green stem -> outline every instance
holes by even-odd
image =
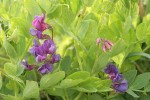
[[[82,71],[83,69],[81,60],[79,54],[78,47],[76,43],[74,42],[75,45],[73,46],[75,46],[76,54],[79,65],[80,70]]]
[[[146,52],[150,47],[150,46],[146,46],[148,47],[144,48],[143,52]]]
[[[33,70],[33,73],[35,81],[37,81],[37,77],[36,72],[37,71]]]
[[[74,99],[75,100],[79,100],[79,99],[82,95],[84,93],[80,92]]]
[[[18,89],[16,85],[16,82],[14,80],[14,87],[15,97],[18,97]]]
[[[21,60],[23,59],[25,54],[28,50],[33,40],[33,38],[31,38],[28,43],[26,48],[25,49],[24,54],[23,52],[23,56],[22,54],[20,61]]]
[[[49,98],[48,93],[45,93],[45,95],[47,99],[47,100],[51,100],[51,98]]]
[[[65,100],[70,100],[67,93],[66,89],[64,89],[65,96]]]
[[[95,76],[94,69],[95,68],[97,64],[96,64],[98,59],[99,53],[100,44],[99,46],[98,44],[98,48],[96,52],[96,57],[93,65],[91,74],[94,76]]]

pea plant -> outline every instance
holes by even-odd
[[[150,19],[150,0],[0,0],[0,79],[0,100],[139,100],[150,100],[150,67],[149,69],[150,61]]]

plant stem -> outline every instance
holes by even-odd
[[[16,82],[14,80],[14,87],[15,97],[19,96],[18,95],[18,89],[16,85]]]
[[[64,89],[65,97],[66,99],[64,100],[69,100],[69,97],[68,97],[66,89]]]
[[[51,100],[51,98],[49,98],[48,93],[45,92],[45,97],[46,95],[47,100]]]
[[[94,69],[95,67],[98,59],[99,53],[100,44],[99,46],[98,44],[98,50],[97,48],[95,60],[93,65],[91,74],[94,76],[95,75],[93,67]]]
[[[35,81],[37,81],[37,76],[35,70],[33,70],[33,73]]]
[[[150,46],[146,46],[148,47],[144,48],[143,52],[146,52],[150,47]]]
[[[144,73],[144,72],[136,62],[134,63],[137,69],[140,73]]]
[[[81,71],[83,70],[82,63],[79,55],[78,48],[77,44],[74,42],[75,46],[76,53],[78,62],[79,63],[79,67]]]
[[[20,60],[22,60],[23,59],[25,54],[28,50],[33,40],[33,38],[31,38],[28,43],[26,47],[24,52],[23,53]]]
[[[74,99],[75,100],[79,100],[79,99],[82,95],[84,93],[80,92]]]

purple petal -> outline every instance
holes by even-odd
[[[22,61],[21,64],[26,70],[31,70],[35,67],[33,65],[29,65],[27,61],[25,60],[26,61]]]
[[[32,36],[36,36],[38,39],[42,39],[42,32],[37,30],[35,30],[32,28],[31,27],[30,32]]]
[[[126,92],[128,88],[128,83],[126,79],[125,79],[120,83],[113,83],[113,87],[116,91],[121,92]]]
[[[49,53],[51,54],[55,53],[56,49],[56,47],[53,43],[49,49]]]
[[[35,38],[33,41],[34,46],[37,47],[39,46],[38,42]]]
[[[60,60],[60,55],[59,54],[55,54],[51,56],[50,64],[51,63],[53,64],[59,62]]]
[[[32,26],[36,28],[36,29],[40,31],[44,31],[46,29],[47,25],[44,21],[45,17],[45,14],[40,15],[42,16],[35,16],[33,22],[32,21]]]
[[[105,73],[112,75],[114,74],[114,75],[118,74],[118,70],[116,66],[112,64],[109,64],[104,70]]]
[[[117,82],[121,81],[123,77],[122,74],[116,74],[115,77],[111,77],[111,79],[114,81],[112,82]]]
[[[39,68],[38,67],[38,72],[39,72],[44,75],[45,74],[46,74],[52,71],[53,70],[53,66],[50,64],[47,63],[43,65]]]
[[[41,62],[46,59],[46,55],[38,55],[36,58],[36,62]]]

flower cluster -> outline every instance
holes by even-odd
[[[113,89],[117,91],[118,92],[126,92],[126,91],[128,88],[128,83],[126,79],[123,79],[122,73],[121,75],[115,65],[111,64],[110,64],[104,69],[105,73],[106,73],[110,76],[109,77],[112,81],[112,85]]]
[[[97,38],[96,43],[99,45],[102,41],[102,48],[103,52],[106,52],[106,50],[110,50],[113,45],[114,44],[110,41],[102,38]]]
[[[53,64],[59,62],[60,58],[60,55],[58,54],[56,54],[56,47],[52,36],[52,40],[48,35],[41,33],[45,30],[48,29],[52,29],[52,27],[46,23],[44,22],[45,16],[45,14],[42,14],[42,16],[35,16],[34,21],[33,19],[32,26],[36,29],[31,28],[30,31],[31,35],[36,37],[33,42],[33,46],[30,48],[29,52],[34,56],[35,56],[37,64],[42,63],[42,66],[38,68],[38,71],[42,74],[47,74],[47,73],[52,71],[53,69]],[[31,70],[36,67],[34,66],[36,65],[29,65],[27,61],[27,60],[23,62],[22,63],[22,64],[26,70]],[[44,41],[41,45],[39,41],[39,40],[43,40]]]

